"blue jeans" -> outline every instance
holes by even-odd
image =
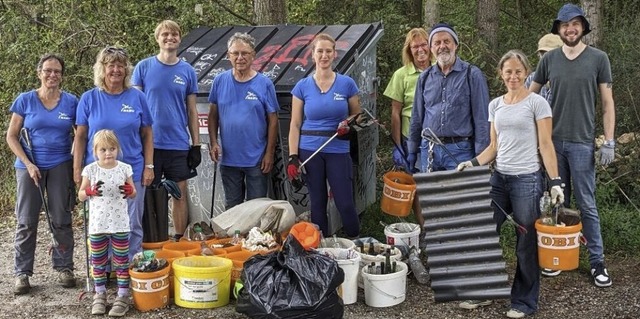
[[[134,181],[134,185],[137,193],[136,197],[132,199],[128,198],[127,200],[128,210],[130,220],[129,245],[129,260],[133,260],[133,256],[137,253],[142,251],[143,231],[142,222],[144,211],[144,196],[146,188],[141,181]]]
[[[577,208],[581,211],[582,221],[583,233],[587,241],[587,246],[589,253],[589,261],[592,268],[597,264],[604,261],[603,243],[600,226],[599,216],[595,201],[595,168],[594,147],[593,143],[579,143],[553,140],[557,157],[559,174],[566,185],[564,189],[565,195],[565,206],[569,207],[572,192],[577,202]]]
[[[519,175],[505,175],[495,171],[490,180],[491,188],[490,194],[493,201],[492,205],[494,209],[494,218],[500,226],[505,219],[504,214],[500,208],[509,214],[513,213],[513,219],[527,230],[526,235],[516,231],[517,236],[516,247],[517,265],[511,292],[511,308],[517,309],[528,315],[537,311],[540,286],[540,271],[538,262],[537,243],[537,233],[534,225],[540,215],[539,206],[539,200],[542,195],[544,179],[541,171],[535,173]]]
[[[268,175],[261,172],[260,165],[252,167],[236,167],[220,165],[220,172],[222,180],[226,204],[225,211],[245,201],[253,199],[267,196],[268,186]]]
[[[460,162],[471,160],[475,155],[474,144],[472,140],[467,140],[454,143],[449,143],[442,146],[437,144],[433,146],[433,158],[431,171],[438,171],[451,170],[455,169]],[[423,139],[420,148],[420,172],[429,172],[429,141]],[[455,157],[453,158],[448,154],[450,153]],[[444,150],[444,146],[448,151]]]

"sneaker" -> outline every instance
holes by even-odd
[[[608,287],[612,285],[612,281],[610,277],[606,268],[603,263],[599,263],[595,265],[595,268],[592,268],[591,271],[592,277],[593,275],[595,285],[599,287]]]
[[[521,311],[517,309],[511,308],[506,314],[507,317],[510,318],[523,318],[527,315]]]
[[[459,306],[461,308],[471,310],[478,308],[482,306],[487,306],[493,303],[492,302],[491,300],[468,300],[460,303]]]
[[[15,295],[21,295],[29,293],[31,287],[29,282],[29,278],[26,274],[22,274],[17,276],[15,282],[14,289],[13,291]]]
[[[541,270],[541,274],[544,276],[549,277],[555,277],[561,274],[563,272],[560,270],[555,270],[544,268]]]
[[[115,300],[111,309],[108,314],[108,316],[113,317],[120,317],[124,316],[129,309],[129,298],[127,297],[122,296],[118,296]]]
[[[72,288],[76,286],[76,278],[75,278],[72,270],[68,269],[64,269],[58,272],[58,282],[62,287],[67,288]]]
[[[93,298],[93,301],[91,309],[91,314],[94,315],[104,315],[106,312],[106,308],[107,298],[106,293],[96,293]]]

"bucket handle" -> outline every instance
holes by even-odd
[[[586,246],[587,244],[587,240],[583,233],[581,231],[579,234],[579,242],[584,245]]]
[[[406,291],[405,293],[398,296],[391,295],[388,293],[380,289],[375,285],[373,283],[367,276],[363,276],[364,280],[367,280],[370,284],[371,288],[372,287],[380,293],[395,300],[397,299],[404,298],[406,295]]]

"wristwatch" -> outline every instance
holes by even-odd
[[[154,169],[154,165],[152,164],[146,164],[145,167],[149,169]]]

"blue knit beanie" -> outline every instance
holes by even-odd
[[[446,32],[450,34],[453,38],[455,42],[456,45],[458,45],[459,41],[458,37],[456,33],[453,29],[453,27],[446,23],[439,23],[433,26],[429,36],[429,45],[431,45],[433,36],[437,33],[440,32]]]

